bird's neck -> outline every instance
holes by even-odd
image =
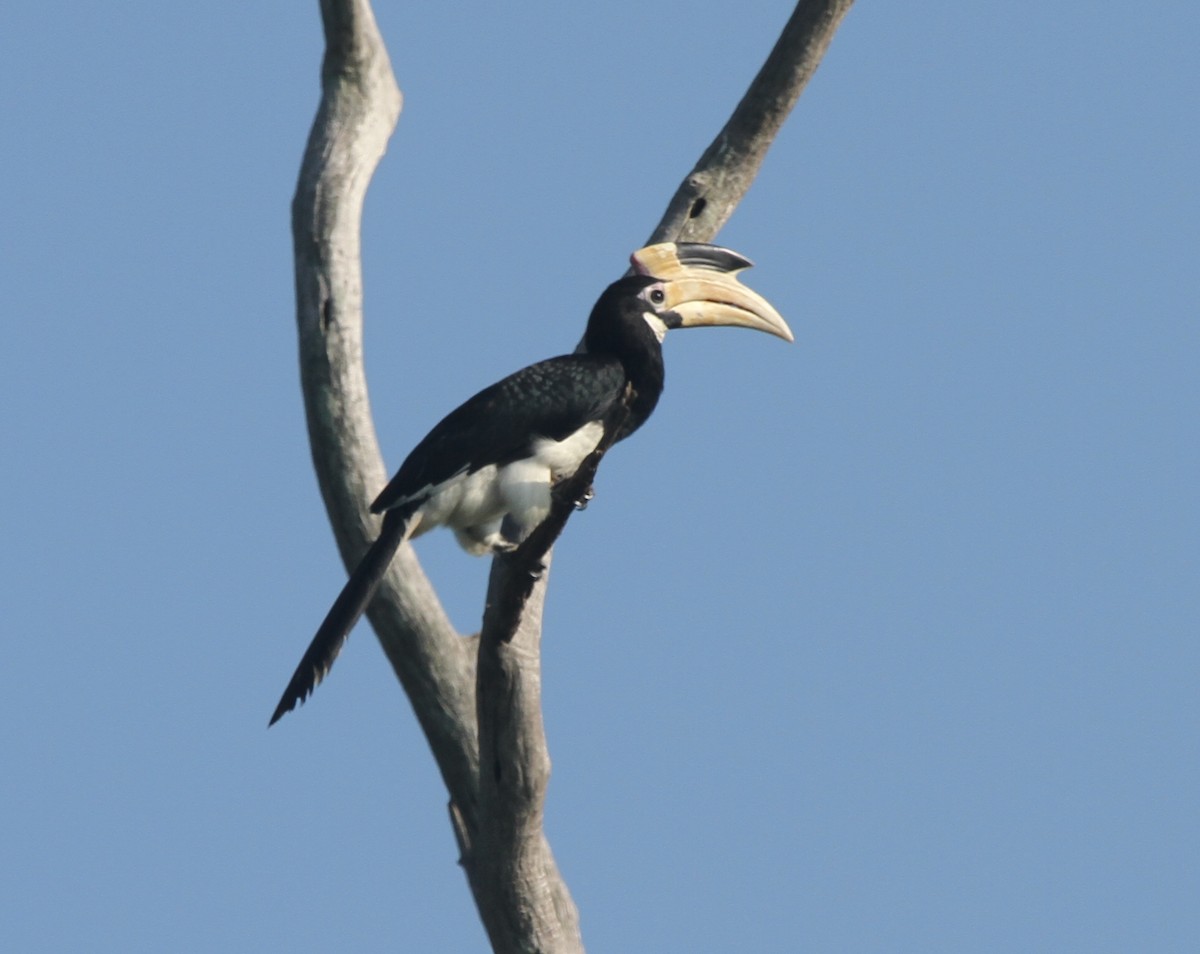
[[[650,326],[639,314],[621,322],[597,322],[595,313],[584,341],[588,353],[605,356],[620,363],[632,392],[627,421],[621,430],[621,439],[640,427],[653,411],[663,390],[665,374],[661,343]]]
[[[628,418],[622,430],[621,439],[626,437],[643,424],[655,409],[664,386],[665,370],[661,348],[655,340],[652,347],[640,347],[619,356],[632,392]]]

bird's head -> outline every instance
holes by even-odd
[[[736,274],[752,264],[739,254],[716,246],[691,243],[665,243],[642,248],[631,256],[633,273],[609,286],[592,311],[584,344],[588,352],[614,350],[615,338],[633,334],[641,339],[647,328],[659,343],[670,329],[701,326],[736,326],[767,332],[790,342],[795,338],[780,314],[761,296],[739,282]]]

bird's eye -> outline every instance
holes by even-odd
[[[660,288],[652,288],[649,294],[650,301],[657,305],[661,305],[665,300],[665,292]]]

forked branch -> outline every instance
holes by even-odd
[[[368,614],[423,729],[450,795],[452,819],[471,889],[495,952],[582,952],[578,915],[541,831],[549,761],[541,715],[539,650],[542,609],[552,544],[592,482],[603,448],[556,491],[551,516],[516,553],[495,560],[480,639],[465,639],[454,631],[410,547],[402,547]],[[306,148],[292,209],[301,376],[314,466],[342,558],[352,568],[378,532],[367,505],[384,482],[385,474],[370,413],[362,356],[361,215],[366,189],[399,116],[401,97],[368,0],[320,0],[327,48],[322,69],[322,98]],[[727,124],[680,186],[650,241],[712,241],[749,187],[767,150],[828,45],[852,0],[800,0],[770,56]]]

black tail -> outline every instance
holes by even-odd
[[[350,632],[366,608],[404,538],[412,511],[392,510],[385,514],[379,535],[353,572],[325,618],[301,660],[269,722],[270,727],[284,715],[308,698],[330,670]]]

